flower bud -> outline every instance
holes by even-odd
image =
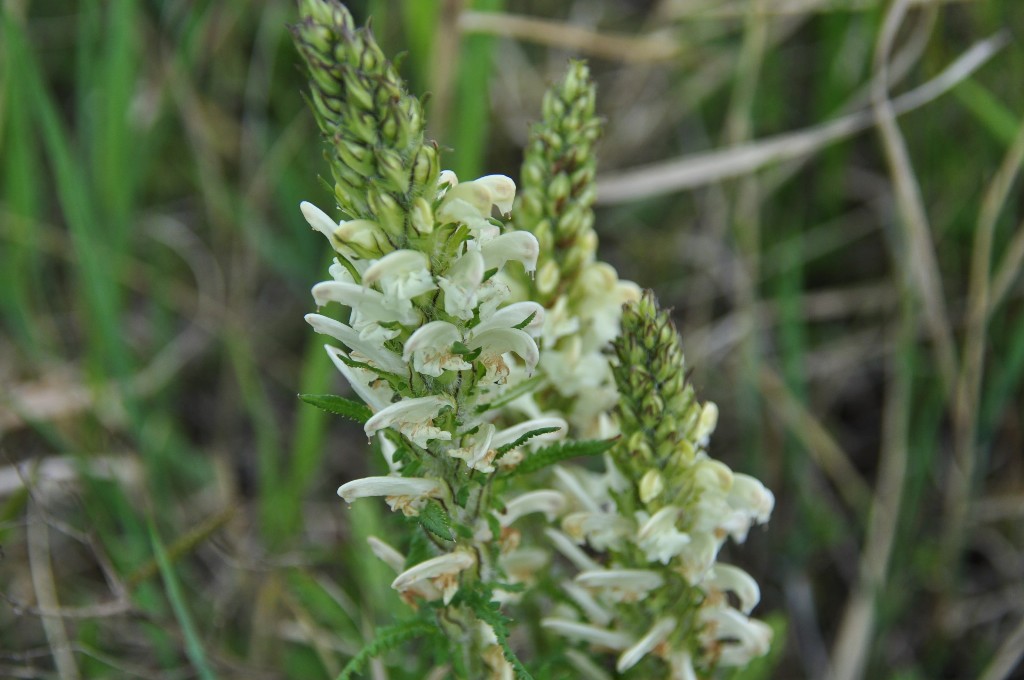
[[[664,479],[658,470],[654,469],[650,469],[644,475],[639,484],[639,492],[640,500],[645,504],[649,503],[660,495],[664,489]]]

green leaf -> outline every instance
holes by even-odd
[[[343,416],[362,424],[369,420],[373,413],[366,405],[349,399],[334,395],[322,395],[300,394],[299,398],[305,402],[313,405],[325,411]]]
[[[499,603],[492,601],[490,592],[484,590],[460,592],[461,598],[473,611],[477,618],[491,626],[507,661],[511,664],[518,680],[533,680],[531,675],[518,658],[508,643],[508,625],[512,620],[501,613]]]
[[[520,323],[512,327],[515,329],[522,330],[526,328],[534,319],[536,315],[536,312],[533,312],[525,319]]]
[[[433,636],[437,635],[437,630],[433,625],[418,619],[414,619],[389,626],[377,628],[374,639],[361,649],[349,662],[342,671],[336,680],[347,680],[354,677],[371,659],[379,656],[418,636]]]
[[[519,383],[504,391],[501,397],[491,402],[476,407],[476,412],[481,413],[505,406],[521,396],[529,392],[533,392],[546,378],[543,374],[538,374],[530,378]]]
[[[447,541],[453,541],[451,520],[440,504],[434,501],[430,501],[417,517],[418,521],[426,530]]]
[[[497,448],[495,459],[499,458],[506,453],[525,444],[531,438],[545,434],[555,432],[562,428],[556,426],[552,427],[547,427],[529,431],[518,438],[514,441]]]
[[[536,450],[518,466],[509,472],[512,474],[522,474],[531,473],[549,466],[572,458],[598,455],[608,450],[617,442],[618,438],[604,440],[594,440],[562,442]]]

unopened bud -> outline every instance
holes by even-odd
[[[412,204],[410,217],[413,229],[420,235],[428,235],[433,231],[434,225],[434,217],[430,204],[423,196],[415,198]]]
[[[664,489],[665,486],[663,477],[658,470],[650,469],[643,476],[639,484],[639,492],[640,500],[646,504],[660,495]]]

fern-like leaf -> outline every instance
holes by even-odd
[[[618,438],[604,440],[593,440],[560,442],[537,450],[531,454],[519,465],[508,473],[510,474],[522,474],[531,473],[549,466],[572,458],[598,455],[608,450],[617,442]]]
[[[503,651],[505,658],[512,666],[518,680],[533,680],[532,676],[519,659],[508,643],[509,630],[508,625],[512,620],[501,613],[499,603],[491,600],[489,592],[485,590],[479,591],[465,592],[463,600],[473,611],[477,618],[491,626],[494,632],[496,640]]]
[[[349,661],[336,680],[349,680],[365,666],[367,662],[397,647],[407,641],[418,636],[432,636],[437,634],[437,629],[429,623],[418,619],[414,619],[377,629],[374,639],[365,646]]]
[[[300,399],[327,412],[338,414],[362,424],[366,422],[373,414],[369,407],[361,403],[335,395],[325,395],[299,394]]]
[[[496,451],[496,458],[499,458],[506,453],[525,444],[529,440],[534,437],[557,431],[562,428],[557,427],[547,427],[529,431],[518,438],[514,441],[499,447]]]

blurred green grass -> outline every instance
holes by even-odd
[[[332,490],[377,465],[360,431],[299,403],[293,395],[343,389],[301,315],[312,307],[307,289],[324,275],[327,254],[296,210],[299,201],[329,202],[314,126],[301,98],[304,82],[285,26],[295,18],[290,3],[111,3],[5,2],[0,47],[0,481],[0,677],[332,677],[380,623],[402,608],[364,542],[396,521],[368,502],[345,510]],[[607,206],[598,215],[603,257],[675,308],[698,389],[722,407],[715,455],[766,480],[779,499],[772,524],[731,557],[754,573],[765,590],[760,612],[786,622],[772,659],[747,677],[825,677],[829,659],[840,666],[833,677],[880,677],[998,677],[999,656],[1024,616],[1019,577],[1024,561],[1024,468],[1021,417],[1024,332],[1019,271],[1024,249],[1020,180],[1011,181],[991,224],[991,258],[979,238],[986,192],[1019,141],[1024,109],[1024,49],[1013,41],[950,93],[899,119],[933,248],[957,371],[950,386],[922,304],[916,245],[901,204],[891,145],[871,130],[793,161],[678,192]],[[779,2],[497,2],[458,3],[375,0],[352,8],[373,24],[388,53],[407,52],[402,68],[415,92],[433,92],[428,108],[447,162],[463,176],[517,171],[527,123],[537,116],[541,92],[571,57],[591,53],[608,128],[601,152],[605,174],[813,126],[871,102],[855,96],[877,71],[872,59],[890,4],[865,1],[798,3],[799,11],[757,13]],[[895,41],[894,93],[932,78],[975,43],[1005,28],[1024,28],[1024,3],[994,0],[914,4]],[[492,11],[545,20],[544,28],[518,33]],[[581,29],[595,34],[581,51],[560,46]],[[667,58],[646,58],[643,46],[671,44]],[[857,623],[851,602],[871,612],[866,629]],[[977,321],[979,287],[990,302]],[[974,471],[958,481],[954,460]]]

